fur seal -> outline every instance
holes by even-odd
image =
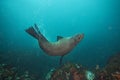
[[[35,23],[34,27],[30,27],[27,29],[25,31],[32,36],[37,39],[40,47],[46,54],[53,56],[62,56],[60,60],[60,64],[61,64],[63,56],[69,53],[83,38],[84,36],[84,34],[78,34],[71,37],[65,37],[57,36],[57,41],[55,42],[51,42],[46,39],[42,34],[36,24]]]

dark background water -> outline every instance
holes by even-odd
[[[64,59],[63,63],[68,62],[80,63],[81,64],[88,67],[95,67],[96,63],[97,64],[101,66],[104,66],[107,61],[107,60],[111,55],[119,52],[120,50],[120,0],[0,0],[0,62],[2,63],[6,63],[11,64],[16,66],[21,70],[30,70],[41,75],[45,75],[48,70],[54,67],[58,67],[59,57],[54,57],[46,55],[39,47],[37,41],[26,33],[24,30],[29,27],[35,23],[39,26],[41,32],[46,36],[48,40],[52,41],[56,41],[56,37],[57,35],[64,36],[71,36],[77,33],[84,33],[85,35],[84,39],[75,48],[72,52],[64,57]]]

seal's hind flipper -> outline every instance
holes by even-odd
[[[25,31],[32,36],[37,39],[39,38],[39,34],[37,33],[33,27],[31,27],[25,30]]]
[[[34,23],[35,28],[40,35],[41,33],[37,25],[35,24]]]

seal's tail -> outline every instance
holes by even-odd
[[[36,24],[35,23],[35,28],[37,28],[37,32],[33,27],[31,27],[25,30],[26,32],[35,38],[38,39],[40,35],[40,31],[38,29]]]

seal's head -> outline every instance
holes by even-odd
[[[75,44],[79,43],[83,38],[84,36],[84,34],[78,34],[73,37]]]

